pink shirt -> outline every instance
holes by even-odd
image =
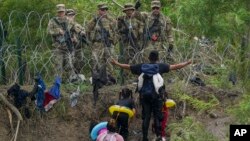
[[[96,141],[124,141],[123,137],[117,133],[109,132],[105,132],[99,135],[98,136]]]

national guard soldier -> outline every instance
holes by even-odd
[[[112,65],[108,63],[108,59],[115,54],[114,53],[113,48],[115,41],[115,29],[116,21],[113,19],[107,14],[108,10],[108,6],[104,3],[100,3],[99,5],[98,3],[98,8],[97,15],[92,19],[88,25],[87,30],[87,34],[91,43],[92,53],[92,59],[93,63],[92,68],[92,73],[94,101],[94,106],[98,98],[98,90],[102,85],[106,85],[109,81],[110,76],[112,71]]]
[[[68,21],[66,16],[65,15],[65,5],[63,4],[58,4],[57,6],[56,4],[57,10],[57,16],[52,18],[49,22],[48,25],[48,33],[52,36],[52,40],[53,42],[52,46],[55,47],[55,50],[53,50],[54,55],[54,59],[53,60],[55,64],[56,70],[57,76],[58,74],[61,78],[62,76],[62,82],[65,83],[68,79],[73,70],[72,69],[72,61],[71,54],[73,51],[73,45],[69,31]]]
[[[118,23],[117,29],[119,37],[120,53],[120,61],[128,64],[134,63],[138,63],[142,61],[139,61],[142,59],[140,54],[141,48],[140,40],[143,32],[143,25],[138,19],[134,17],[134,13],[135,9],[134,5],[130,3],[128,3],[124,5],[123,11],[125,14],[125,15],[118,17],[117,23]],[[122,69],[120,73],[121,80],[121,84],[124,84],[125,78],[128,78],[129,73],[125,72]]]
[[[128,3],[124,5],[123,13],[124,11],[125,15],[123,16],[118,17],[118,33],[120,36],[120,42],[122,47],[120,49],[122,54],[123,62],[128,64],[133,63],[138,63],[140,62],[136,62],[138,58],[135,56],[139,56],[139,51],[141,50],[141,46],[139,42],[140,38],[141,35],[142,37],[143,27],[143,26],[141,22],[133,16],[134,11],[135,9],[133,4],[129,3]]]
[[[148,13],[142,12],[143,13],[136,12],[136,14],[135,14],[137,18],[145,23],[143,39],[143,46],[145,54],[144,56],[150,52],[152,50],[156,50],[160,52],[160,57],[162,58],[167,55],[168,58],[170,54],[173,50],[173,42],[174,42],[172,34],[172,24],[170,18],[166,16],[162,13],[160,12],[161,6],[161,2],[158,0],[154,0],[151,2],[151,6],[152,12]],[[165,43],[168,42],[169,46],[167,50],[167,54],[166,55],[166,50]]]
[[[75,21],[75,17],[76,13],[73,9],[67,9],[66,11],[66,15],[69,21],[69,26],[71,37],[74,47],[74,56],[73,65],[75,70],[74,70],[76,74],[80,74],[82,69],[83,69],[84,64],[84,60],[83,47],[88,43],[86,37],[86,32],[84,28],[85,27],[83,27]]]

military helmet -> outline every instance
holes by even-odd
[[[65,5],[63,4],[58,4],[56,5],[57,11],[58,12],[65,12]]]
[[[97,7],[99,10],[102,9],[107,9],[108,11],[108,5],[107,7],[106,3],[99,3],[97,6]]]
[[[135,10],[134,5],[132,3],[128,3],[124,5],[123,12],[127,11],[128,10]]]
[[[66,15],[76,15],[76,12],[72,9],[67,9],[66,11]]]
[[[151,8],[157,7],[160,8],[161,6],[161,2],[158,0],[153,0],[151,3]]]

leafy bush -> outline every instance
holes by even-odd
[[[232,114],[233,114],[237,122],[239,122],[239,124],[249,124],[250,122],[250,101],[249,103],[250,99],[250,94],[248,90],[248,94],[247,92],[241,99],[240,103],[236,105],[234,105],[231,109],[229,106],[228,112]]]
[[[206,131],[201,123],[196,121],[191,117],[186,117],[179,123],[172,123],[168,126],[171,131],[171,141],[217,141],[217,139],[211,134]]]

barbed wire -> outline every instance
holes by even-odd
[[[8,21],[4,23],[1,22],[0,26],[4,28],[4,26],[8,33],[8,36],[1,47],[2,57],[5,66],[6,72],[7,83],[12,83],[17,81],[19,73],[21,68],[18,67],[18,53],[17,55],[18,50],[16,42],[17,38],[20,38],[20,42],[21,46],[23,64],[21,65],[26,67],[25,76],[25,83],[32,83],[32,79],[34,75],[38,72],[42,73],[44,79],[48,80],[52,80],[52,76],[56,71],[52,59],[54,55],[50,35],[47,34],[47,28],[48,22],[52,16],[50,13],[45,13],[42,15],[35,11],[31,11],[26,14],[13,10],[8,15]],[[213,60],[211,65],[218,65],[223,63],[223,56],[218,53],[212,46],[208,45],[208,47],[202,47],[199,45],[199,41],[189,41],[189,35],[179,29],[174,31],[176,39],[175,43],[179,46],[175,48],[174,56],[173,56],[176,63],[186,60],[189,58],[195,59],[193,58],[199,57],[199,61],[204,64],[211,63],[207,60]],[[83,62],[81,72],[82,74],[90,76],[90,71],[92,67],[91,48],[83,44],[81,51],[82,56],[81,57]],[[138,63],[142,63],[143,59],[143,55],[144,50],[142,50],[129,57],[135,62]],[[78,14],[81,18],[82,24],[85,26],[88,21],[88,18],[93,15],[89,14]],[[184,70],[184,73],[188,76],[192,75],[191,71]],[[118,45],[115,45],[115,51],[118,57],[119,53]],[[169,57],[167,53],[164,54],[163,59],[164,60]],[[185,47],[186,45],[190,45],[189,47]],[[5,33],[0,33],[2,35]]]

